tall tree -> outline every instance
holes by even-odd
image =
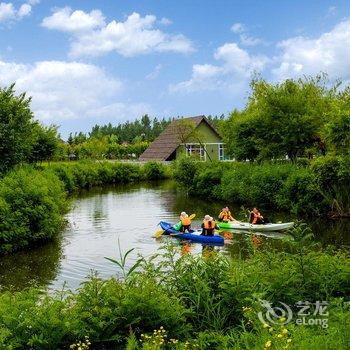
[[[36,124],[33,119],[33,115],[30,109],[31,98],[29,98],[24,94],[16,95],[15,93],[14,84],[13,84],[7,88],[0,88],[0,174],[10,169],[17,164],[27,159],[31,151],[35,138],[35,132]]]

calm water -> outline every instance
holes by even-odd
[[[177,222],[179,213],[184,210],[188,213],[196,213],[197,217],[193,224],[199,226],[202,217],[206,214],[217,215],[224,203],[217,202],[213,203],[205,199],[189,198],[177,191],[172,181],[155,184],[143,184],[91,190],[82,194],[77,198],[73,200],[72,208],[67,217],[67,227],[56,241],[28,252],[0,258],[0,286],[5,289],[9,288],[19,290],[32,284],[47,286],[52,289],[60,289],[66,280],[69,287],[76,288],[92,270],[97,271],[102,278],[120,274],[118,267],[104,258],[107,257],[118,258],[118,240],[123,252],[135,247],[128,261],[128,266],[132,265],[140,254],[148,256],[156,252],[164,240],[178,241],[170,237],[165,237],[160,240],[155,240],[152,236],[157,229],[157,225],[160,220]],[[349,231],[349,221],[319,221],[310,223],[317,235],[316,239],[325,244],[345,245],[350,246]],[[238,254],[248,235],[240,233],[234,233],[233,241],[224,247],[216,249],[232,255]],[[263,244],[271,244],[277,247],[281,244],[281,238],[286,237],[284,233],[272,233],[262,237]],[[266,213],[272,221],[288,221],[296,219],[282,213]],[[200,253],[203,248],[201,244],[193,244],[190,248],[192,253]],[[242,218],[242,210],[238,207],[231,206],[233,213]]]

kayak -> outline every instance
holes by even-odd
[[[279,223],[257,224],[252,224],[245,222],[236,222],[230,221],[232,222],[218,222],[217,224],[220,229],[231,229],[240,230],[257,231],[261,232],[268,231],[279,231],[288,229],[293,227],[294,223],[294,222],[283,223],[277,224]]]
[[[224,244],[224,238],[220,236],[216,235],[212,236],[207,236],[201,235],[201,231],[199,229],[198,231],[190,230],[190,233],[182,233],[175,229],[172,224],[162,221],[159,224],[161,228],[165,231],[165,234],[171,235],[177,238],[187,240],[194,242],[207,243],[209,244],[222,245]]]

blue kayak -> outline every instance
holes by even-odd
[[[224,243],[224,238],[220,236],[208,236],[200,235],[201,231],[195,231],[191,230],[191,233],[182,233],[177,230],[173,228],[172,224],[162,221],[159,224],[161,228],[165,231],[165,234],[170,234],[175,237],[181,239],[188,240],[193,242],[208,243],[208,244],[223,245]]]

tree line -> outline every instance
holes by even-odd
[[[306,77],[299,79],[288,79],[280,83],[273,84],[261,79],[254,79],[251,83],[251,92],[246,105],[242,110],[235,110],[230,114],[228,119],[222,123],[220,129],[226,145],[227,152],[237,160],[266,160],[287,158],[294,160],[299,157],[312,157],[328,153],[339,154],[350,154],[350,85],[343,86],[339,81],[334,84],[330,83],[326,75],[322,74],[315,77]]]

